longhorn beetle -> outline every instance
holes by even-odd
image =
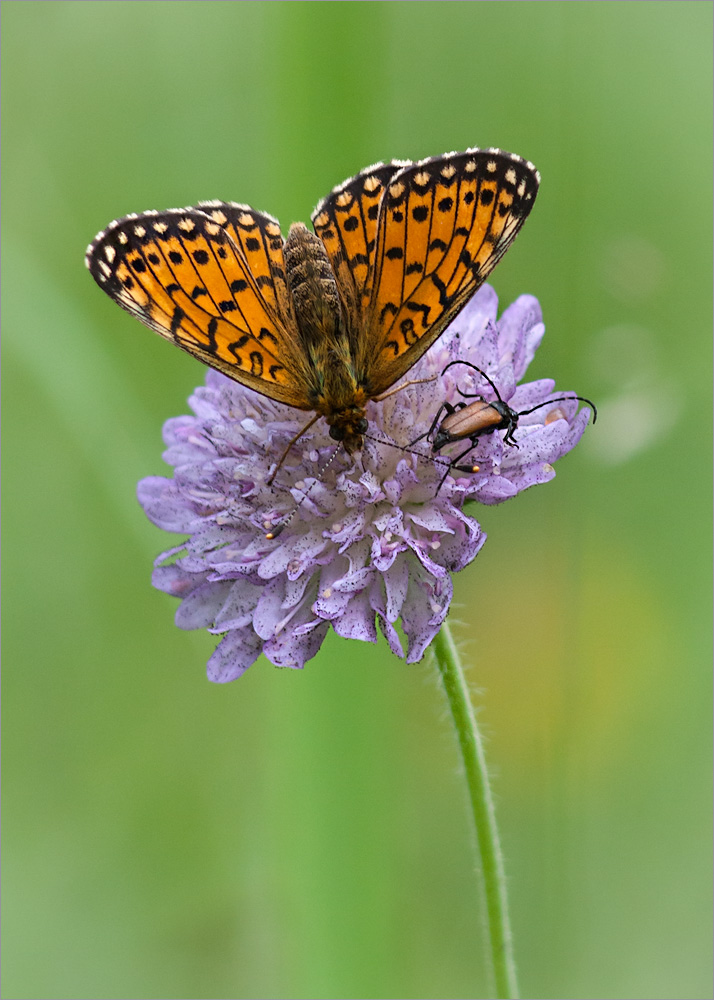
[[[504,443],[518,447],[513,435],[518,426],[519,418],[545,406],[574,398],[590,405],[593,411],[593,424],[597,418],[597,408],[589,399],[575,395],[548,400],[524,411],[516,411],[501,398],[498,388],[487,374],[468,361],[457,360],[451,362],[442,370],[442,377],[453,365],[464,364],[480,374],[491,386],[497,397],[496,401],[486,401],[479,394],[457,391],[465,398],[475,398],[473,403],[458,402],[454,404],[445,401],[437,412],[428,431],[410,442],[410,447],[424,438],[431,439],[433,453],[438,452],[449,443],[469,439],[469,447],[453,459],[448,468],[466,472],[478,471],[478,467],[460,465],[461,460],[477,445],[479,437],[496,430],[505,430]],[[442,419],[444,411],[447,415]]]

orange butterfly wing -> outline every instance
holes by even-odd
[[[310,383],[285,278],[282,237],[278,223],[272,217],[233,203],[209,202],[190,208],[132,215],[112,223],[87,249],[86,264],[97,283],[121,306],[154,331],[213,368],[271,398],[301,409],[312,409],[306,397]]]
[[[393,176],[408,165],[410,161],[393,161],[389,163],[378,163],[367,168],[337,187],[317,205],[312,215],[314,231],[324,244],[336,277],[350,332],[353,338],[363,332],[365,312],[370,298],[369,278],[373,269],[380,202],[386,187]]]
[[[363,365],[364,379],[374,397],[393,385],[425,352],[484,281],[516,237],[535,200],[540,178],[533,165],[517,156],[494,150],[469,150],[411,164],[390,177],[380,203],[372,274],[365,283],[371,294],[364,321],[363,352],[356,365]]]

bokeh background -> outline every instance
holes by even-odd
[[[169,541],[146,521],[134,498],[137,479],[164,471],[160,430],[204,376],[201,366],[141,328],[99,292],[82,265],[86,242],[118,215],[216,197],[247,202],[288,222],[305,218],[331,187],[378,158],[427,156],[472,145],[498,145],[535,161],[544,177],[536,210],[492,280],[504,305],[527,290],[543,304],[547,333],[530,373],[596,399],[602,416],[551,483],[481,516],[490,538],[479,559],[456,579],[455,621],[489,741],[524,998],[695,998],[711,996],[710,646],[711,4],[707,2],[538,3],[488,2],[9,2],[3,3],[5,480],[4,753],[5,766],[4,995],[9,998],[470,998],[487,996],[470,831],[456,748],[432,664],[407,667],[385,649],[330,638],[304,672],[278,671],[262,659],[232,686],[212,686],[204,678],[212,637],[174,628],[174,601],[150,588],[151,560]]]

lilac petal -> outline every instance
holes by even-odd
[[[452,528],[443,512],[438,507],[424,508],[420,508],[409,506],[407,511],[410,521],[430,531],[437,532],[452,532]]]
[[[154,569],[152,575],[152,585],[157,589],[176,597],[184,598],[206,582],[206,573],[189,573],[184,568],[182,563],[176,563],[165,566],[159,566]]]
[[[498,504],[516,495],[518,490],[505,476],[498,476],[489,476],[485,484],[479,488],[477,495],[479,502],[488,505],[493,505]]]
[[[557,457],[561,457],[578,444],[591,421],[592,416],[592,412],[590,408],[586,406],[579,411],[570,425],[570,428],[563,443],[564,450]]]
[[[443,580],[433,584],[424,579],[420,582],[410,583],[409,592],[402,610],[402,624],[408,640],[407,663],[418,662],[423,656],[426,649],[438,632],[447,614],[452,594],[451,578],[447,576]]]
[[[498,309],[498,297],[492,286],[484,284],[460,312],[452,324],[461,334],[462,339],[468,339],[476,345],[485,328],[486,324],[495,322]]]
[[[407,594],[409,579],[409,557],[402,555],[383,576],[386,596],[385,615],[390,624],[396,622]]]
[[[363,568],[348,572],[343,575],[336,578],[332,586],[336,591],[349,594],[361,591],[367,586],[374,572],[374,567],[363,567]]]
[[[207,666],[208,679],[215,683],[227,683],[236,679],[244,673],[260,655],[262,645],[258,636],[250,629],[243,629],[228,633],[220,643],[209,659]]]
[[[343,612],[350,600],[354,592],[359,592],[365,585],[357,583],[351,588],[344,583],[347,578],[343,575],[346,560],[341,558],[335,562],[323,568],[321,572],[317,598],[312,606],[313,612],[321,618],[332,619],[339,617]]]
[[[402,539],[399,535],[387,534],[383,536],[379,535],[373,538],[371,553],[371,560],[376,570],[381,573],[386,573],[406,547]]]
[[[518,474],[511,476],[510,481],[513,488],[516,493],[522,492],[530,487],[548,482],[555,477],[556,473],[554,468],[550,464],[538,462],[530,466],[526,466],[519,470]]]
[[[221,558],[221,553],[223,559],[232,558],[226,555],[229,551],[237,552],[235,545],[228,547],[227,543],[235,543],[235,530],[228,526],[216,524],[207,520],[185,545],[186,549],[193,554],[210,556],[211,560]]]
[[[447,571],[431,558],[431,547],[429,541],[423,538],[412,538],[407,539],[409,546],[424,568],[436,579],[440,579],[447,575]]]
[[[340,546],[339,551],[347,551],[355,544],[360,542],[363,537],[366,523],[366,514],[361,511],[351,511],[340,520],[333,523],[323,531],[324,536]]]
[[[459,571],[472,562],[485,542],[487,536],[478,523],[460,511],[455,511],[453,515],[458,524],[458,529],[440,539],[439,550],[433,556],[452,573]]]
[[[539,461],[548,462],[552,454],[551,441],[561,438],[561,431],[557,424],[537,425],[529,428],[524,432],[519,433],[517,437],[518,447],[518,454],[516,462],[509,455],[503,465],[503,473],[507,475],[511,469],[534,464]]]
[[[342,614],[332,620],[332,627],[338,635],[348,638],[375,643],[377,639],[374,610],[370,607],[369,593],[368,589],[350,598]]]
[[[213,394],[206,393],[204,389],[200,389],[189,398],[189,403],[199,421],[209,421],[220,419],[221,415],[220,404],[220,400],[215,398]]]
[[[208,388],[212,390],[231,390],[236,384],[235,382],[222,373],[212,369],[207,369],[205,381]]]
[[[456,364],[443,374],[443,383],[446,399],[441,401],[464,402],[461,392],[473,395],[483,395],[493,398],[493,389],[484,377],[469,366],[473,364],[498,384],[500,373],[498,366],[498,330],[490,321],[486,321],[479,334],[478,342],[463,342],[457,356],[453,360],[464,363]]]
[[[537,299],[530,295],[522,295],[504,311],[498,324],[500,353],[504,363],[510,361],[514,368],[516,380],[521,380],[544,334],[541,309]]]
[[[200,424],[193,417],[182,417],[169,419],[164,426],[164,440],[168,446],[162,457],[167,464],[178,467],[187,464],[209,460],[217,455],[216,448],[202,432]]]
[[[253,614],[263,588],[254,585],[244,580],[240,580],[228,585],[229,589],[223,605],[215,616],[213,628],[209,628],[209,632],[219,633],[245,628],[252,623]]]
[[[201,425],[197,420],[195,416],[189,416],[185,415],[167,419],[162,427],[162,436],[165,444],[169,446],[185,444],[192,435],[201,435]]]
[[[289,621],[296,616],[302,605],[308,602],[306,595],[300,603],[286,610],[284,603],[286,581],[280,577],[276,577],[263,587],[254,611],[253,625],[258,635],[265,640],[271,639],[286,626]]]
[[[302,669],[306,661],[316,654],[325,638],[329,626],[327,622],[323,623],[310,622],[310,631],[305,631],[301,636],[287,630],[264,644],[263,653],[275,666]]]
[[[232,585],[228,582],[220,582],[218,583],[207,583],[195,590],[183,600],[176,612],[175,623],[181,629],[190,630],[198,628],[205,628],[213,624],[227,598]]]
[[[351,593],[345,593],[337,591],[331,591],[329,588],[320,592],[320,596],[312,605],[312,609],[316,616],[325,620],[336,620],[342,616],[354,595]]]
[[[327,541],[318,530],[312,530],[306,534],[297,536],[290,536],[283,542],[275,547],[263,560],[259,569],[259,575],[264,579],[268,580],[288,571],[293,575],[303,571],[327,546]]]
[[[501,396],[503,400],[510,403],[516,390],[517,380],[513,366],[509,363],[504,363],[499,370],[499,385]]]
[[[404,653],[398,633],[390,621],[387,614],[384,587],[381,576],[376,576],[370,591],[370,606],[376,614],[380,630],[385,637],[393,654],[403,659]]]
[[[308,588],[311,584],[311,579],[309,575],[305,574],[302,578],[295,580],[287,580],[285,586],[285,590],[282,604],[283,608],[288,609],[295,607],[302,601]]]
[[[154,566],[157,567],[170,560],[176,555],[186,551],[186,543],[183,543],[176,546],[174,546],[164,551],[157,556],[154,561]]]
[[[509,403],[515,410],[519,411],[536,406],[545,401],[553,391],[554,383],[549,379],[543,379],[533,382],[519,385]],[[542,421],[543,417],[533,414],[520,418],[519,425],[521,420],[526,423],[531,419],[535,422]]]
[[[176,488],[174,482],[165,478],[152,476],[142,479],[137,486],[137,497],[147,516],[156,526],[170,532],[183,533],[192,531],[195,521],[195,516],[192,510],[186,508],[185,502]]]

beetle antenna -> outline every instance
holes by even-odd
[[[593,425],[597,419],[597,409],[594,403],[585,397],[574,395],[573,396],[561,397],[556,399],[548,400],[531,408],[518,413],[518,417],[532,413],[538,409],[556,402],[572,400],[573,399],[578,400],[587,404],[593,409]]]
[[[442,371],[442,377],[451,366],[462,364],[469,367],[480,374],[490,385],[496,394],[498,401],[504,403],[499,391],[492,379],[481,369],[470,362],[459,359],[449,363]],[[456,390],[465,398],[475,398],[479,395],[466,393],[459,389]]]

